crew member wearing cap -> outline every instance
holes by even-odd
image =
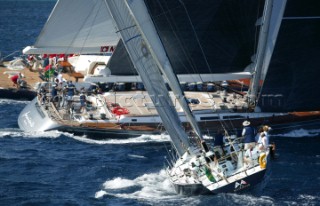
[[[244,138],[245,147],[244,148],[245,150],[255,147],[256,144],[255,139],[255,130],[251,125],[250,127],[250,122],[246,120],[246,121],[243,122],[243,125],[244,127],[242,131],[242,135]]]

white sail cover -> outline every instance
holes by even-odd
[[[162,120],[163,124],[170,136],[173,144],[178,154],[181,156],[186,152],[190,145],[189,144],[187,135],[184,130],[181,122],[169,95],[163,78],[153,56],[151,54],[149,48],[151,47],[145,41],[140,30],[137,26],[127,5],[125,0],[106,0],[113,18],[117,25],[119,32],[132,61],[140,76],[154,104],[156,109]]]
[[[115,32],[114,25],[104,0],[59,0],[52,11],[34,46],[25,48],[23,53],[28,54],[48,54],[53,53],[57,54],[62,53],[68,54],[73,53],[95,53],[112,52],[119,39],[118,35]]]

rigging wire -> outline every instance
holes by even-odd
[[[189,63],[189,65],[195,74],[196,70],[196,68],[195,63],[186,50],[181,40],[178,36],[178,33],[174,30],[178,27],[175,21],[171,21],[170,19],[175,19],[175,17],[171,15],[173,10],[168,8],[168,6],[165,1],[164,3],[163,3],[158,1],[159,6],[162,8],[163,12],[163,14],[166,18],[167,22],[170,26],[173,33],[184,55],[186,56],[186,59]],[[180,57],[180,55],[177,55],[181,63],[188,72],[189,70],[189,68]],[[164,4],[167,6],[166,10],[164,9],[163,4]],[[181,7],[179,6],[175,8],[177,9]],[[168,15],[166,15],[167,13]],[[169,17],[167,16],[169,15]],[[189,73],[191,73],[190,71]]]
[[[212,72],[212,71],[209,64],[205,54],[202,46],[199,39],[196,31],[195,30],[194,26],[192,22],[188,11],[185,5],[182,0],[179,0],[179,1],[185,10],[186,13],[190,24],[195,36],[198,44],[200,48],[202,54],[204,58],[206,64],[210,72],[211,74]]]
[[[258,24],[255,28],[255,37],[253,52],[254,50],[254,63],[256,62],[258,45],[259,33],[260,27],[263,25],[258,26]],[[257,21],[258,19],[263,17],[263,13],[262,11],[262,15],[260,15],[261,11],[260,12],[260,8],[262,4],[261,5],[261,0],[259,0],[257,6],[257,13],[256,17]],[[258,102],[258,100],[260,97],[261,91],[260,91],[257,99],[256,102]],[[255,73],[257,71],[251,71]],[[248,93],[251,93],[249,90]],[[268,0],[264,0],[266,1]],[[262,10],[263,12],[263,9]],[[252,79],[251,80],[252,82]]]

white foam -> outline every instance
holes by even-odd
[[[310,201],[317,201],[317,203],[320,199],[320,197],[318,196],[314,196],[306,194],[301,194],[298,196],[298,200],[299,199]]]
[[[301,129],[292,130],[292,131],[286,133],[280,134],[275,135],[275,136],[286,137],[293,137],[297,138],[306,137],[311,137],[318,136],[320,133],[320,129],[312,129],[308,130],[304,129],[301,128]]]
[[[98,199],[103,197],[103,196],[107,194],[105,191],[101,190],[97,192],[96,191],[95,198],[97,198]]]
[[[109,195],[121,198],[130,199],[140,199],[152,203],[160,203],[168,202],[166,203],[174,202],[178,200],[179,204],[184,202],[190,204],[198,204],[200,200],[196,198],[182,196],[177,194],[174,189],[166,175],[165,170],[162,170],[158,173],[153,173],[145,174],[136,178],[132,180],[127,179],[119,177],[115,178],[116,179],[106,181],[103,185],[104,189],[96,192],[95,197],[97,198],[101,198],[105,195]]]
[[[230,203],[235,203],[238,205],[274,205],[275,200],[273,198],[266,196],[257,197],[249,195],[243,194],[226,194],[225,197],[227,201],[230,201]]]
[[[102,140],[98,140],[90,139],[85,136],[73,136],[72,138],[76,139],[76,140],[91,144],[124,144],[141,143],[160,142],[168,142],[169,140],[169,136],[167,135],[142,135],[138,137],[125,138],[121,139],[111,139],[113,138]]]
[[[132,180],[127,179],[123,179],[119,177],[118,177],[114,179],[109,181],[106,181],[103,185],[105,189],[119,189],[131,187],[135,185],[135,182]]]
[[[26,105],[31,102],[29,101],[22,101],[18,100],[6,99],[0,99],[0,105],[9,104],[11,105],[24,104]]]
[[[147,157],[144,156],[131,154],[128,154],[129,157],[140,159],[144,159]]]
[[[0,137],[11,136],[9,137],[14,137],[33,138],[57,138],[63,135],[67,136],[72,137],[73,135],[69,133],[57,131],[56,130],[43,132],[38,132],[40,131],[34,132],[24,132],[20,130],[14,129],[8,129],[4,130],[0,130]]]

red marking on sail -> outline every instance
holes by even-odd
[[[101,52],[114,52],[114,46],[101,46],[100,51]]]

